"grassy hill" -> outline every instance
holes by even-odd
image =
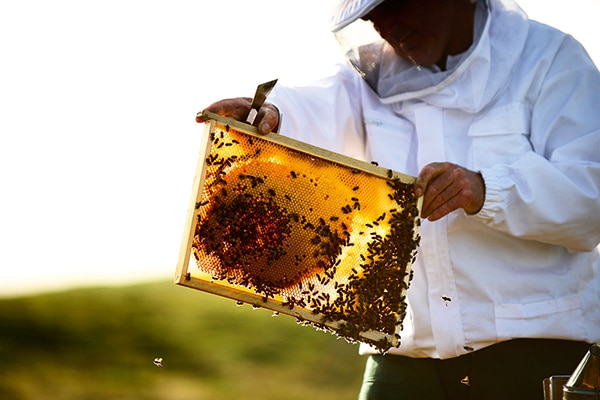
[[[136,286],[83,289],[28,297],[0,300],[0,399],[22,400],[39,399],[168,399],[172,400],[235,399],[254,400],[355,399],[359,390],[364,358],[357,354],[357,347],[324,332],[298,325],[292,317],[282,315],[273,318],[268,310],[235,305],[235,301],[174,285],[170,281]],[[155,357],[163,358],[162,367],[153,364]]]

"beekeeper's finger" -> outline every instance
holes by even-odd
[[[254,125],[257,126],[259,133],[264,134],[271,132],[277,132],[279,127],[280,120],[280,116],[279,111],[274,105],[269,103],[265,103],[259,111],[256,119]]]
[[[211,104],[205,108],[205,111],[209,111],[222,116],[232,118],[240,121],[244,121],[248,115],[251,107],[252,99],[245,97],[224,99]],[[205,120],[199,112],[195,120],[200,123],[205,122]]]

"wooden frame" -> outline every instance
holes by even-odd
[[[205,111],[201,117],[206,120],[175,277],[176,284],[233,299],[241,304],[245,303],[295,317],[299,321],[319,329],[327,330],[351,342],[359,341],[371,344],[382,352],[399,345],[399,334],[406,307],[405,296],[411,277],[411,267],[419,240],[418,231],[420,200],[411,196],[414,178],[371,163],[364,162],[277,134],[259,135],[255,127]],[[264,237],[279,236],[283,226],[288,233],[276,245],[285,249],[266,262],[259,251],[255,262],[248,262],[248,252],[254,252],[256,247],[252,241],[256,235],[234,243],[243,248],[227,268],[221,266],[229,260],[233,245],[227,243],[227,256],[220,243],[225,242],[222,230],[232,230],[223,225],[239,223],[251,217],[249,208],[231,206],[236,189],[239,198],[255,198],[262,207],[273,207],[270,216],[286,222]],[[342,220],[360,228],[350,228],[331,214],[352,195],[359,192],[358,182],[365,182],[363,197],[371,199],[361,211],[359,200],[341,207]],[[306,162],[318,164],[302,181],[293,170]],[[215,220],[215,215],[222,215],[226,202],[230,211],[240,212],[243,218]],[[298,242],[310,249],[334,249],[299,257]],[[316,189],[293,203],[291,198],[307,188],[309,180]],[[368,282],[379,282],[382,275],[389,275],[389,289]],[[287,274],[279,267],[289,265],[293,250],[297,261]],[[293,212],[293,204],[305,214],[310,210],[310,218],[299,221],[299,213]],[[261,176],[255,177],[241,172],[252,168],[261,168]],[[378,248],[387,246],[388,250],[366,253],[376,239]],[[383,253],[392,255],[393,262],[383,262]],[[237,152],[235,156],[221,156],[225,150]],[[334,194],[319,200],[320,191]],[[266,268],[271,268],[270,275],[278,276],[279,281],[267,276]],[[314,240],[309,241],[297,237],[310,234]],[[344,179],[353,181],[355,186],[350,190]],[[371,298],[366,304],[360,304],[360,298]],[[277,172],[285,167],[287,172],[285,177]],[[239,229],[252,230],[256,223]],[[293,161],[292,165],[282,165],[282,161]],[[209,225],[210,220],[210,234],[202,230]],[[204,269],[210,263],[220,266]],[[336,178],[327,177],[334,170]],[[303,228],[288,228],[294,226],[304,224]],[[383,329],[381,319],[387,318]],[[203,243],[212,241],[211,247]]]

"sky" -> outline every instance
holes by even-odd
[[[285,83],[300,84],[327,74],[342,55],[327,27],[332,0],[194,0],[52,0],[1,1],[0,7],[0,298],[84,286],[118,284],[173,278],[177,261],[203,127],[194,121],[195,114],[213,101],[233,96],[252,96],[257,84],[276,78]],[[600,0],[523,0],[519,2],[532,18],[545,22],[573,35],[584,44],[595,62],[600,66],[600,30],[596,21],[600,15]]]

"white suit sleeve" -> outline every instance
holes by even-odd
[[[500,230],[525,239],[564,246],[571,251],[589,251],[595,248],[600,240],[600,74],[579,44],[569,37],[562,45],[546,75],[539,94],[532,106],[530,139],[534,149],[511,164],[495,166],[481,170],[486,186],[486,198],[483,208],[475,217]]]

